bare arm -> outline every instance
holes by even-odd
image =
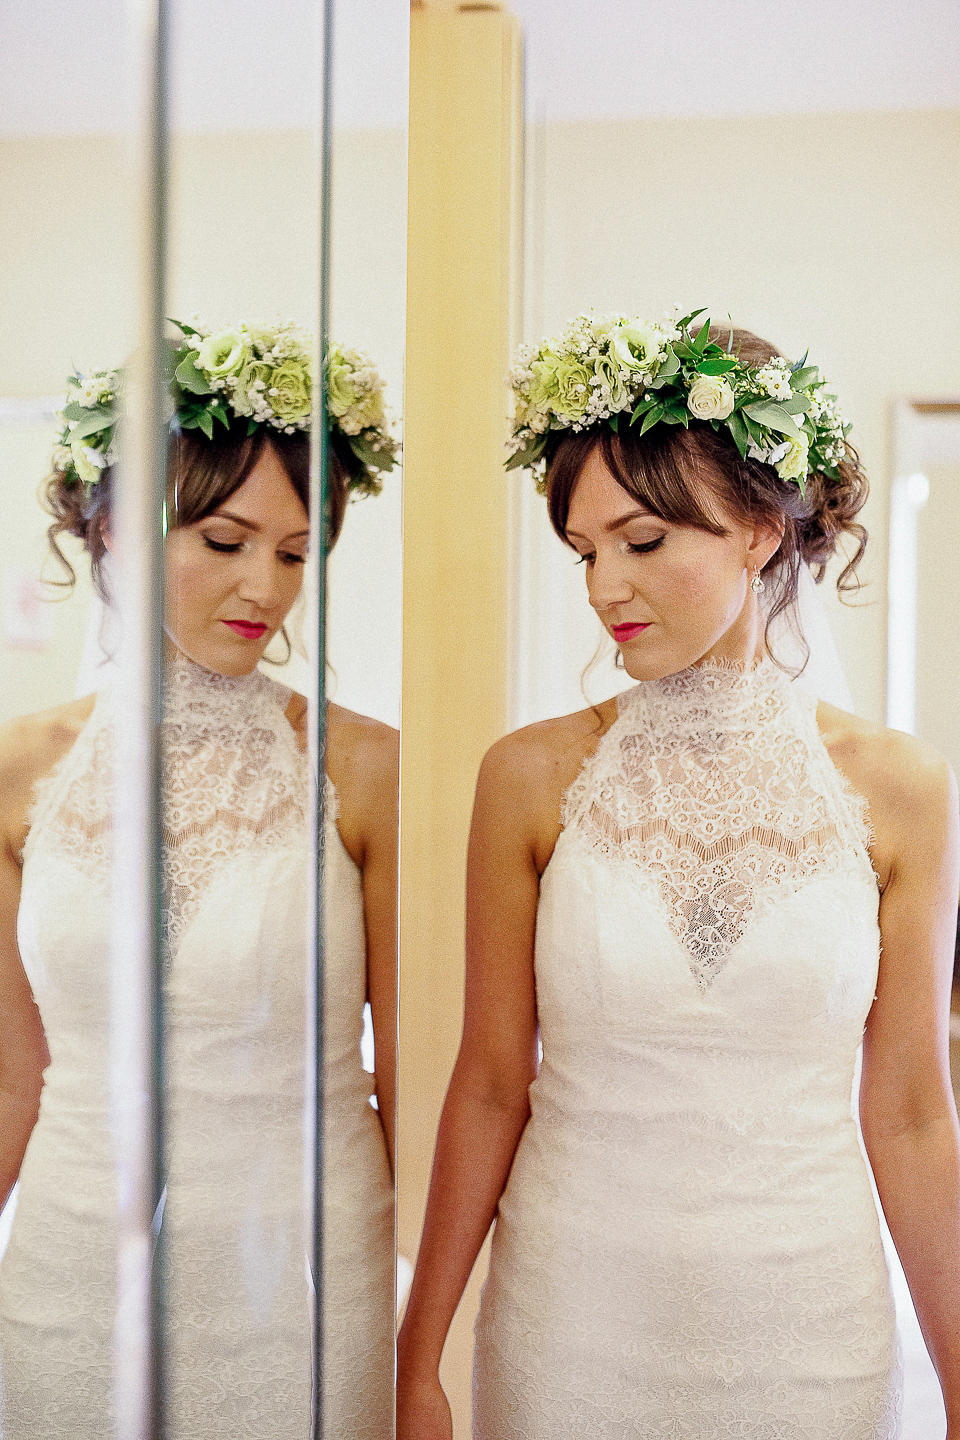
[[[891,756],[894,773],[880,785],[882,815],[876,817],[888,839],[880,918],[883,947],[877,993],[864,1036],[860,1106],[863,1134],[885,1214],[907,1278],[923,1334],[943,1387],[950,1440],[960,1437],[960,1137],[949,1072],[949,1003],[957,906],[958,826],[956,785],[947,767],[918,753],[912,745]]]
[[[375,1051],[375,1085],[379,1118],[383,1127],[392,1170],[395,1165],[396,1096],[398,844],[399,818],[399,735],[391,729],[382,736],[368,767],[366,835],[362,868],[367,957],[367,995],[371,1010]]]
[[[528,1088],[537,1071],[537,1027],[533,948],[539,881],[533,821],[536,780],[513,736],[493,748],[481,768],[469,845],[467,901],[467,964],[464,1027],[461,1046],[442,1113],[426,1216],[415,1276],[399,1341],[398,1402],[398,1440],[417,1440],[449,1434],[449,1413],[439,1388],[438,1367],[449,1326],[494,1215],[529,1113]]]

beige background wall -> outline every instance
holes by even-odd
[[[946,395],[960,386],[960,112],[916,112],[561,123],[534,127],[529,136],[528,333],[532,339],[561,327],[572,314],[587,308],[656,314],[678,302],[686,309],[701,305],[765,335],[792,357],[809,350],[836,389],[873,483],[865,518],[872,537],[862,608],[831,607],[831,618],[859,711],[882,720],[884,692],[886,507],[889,482],[888,406],[897,395]],[[564,613],[570,639],[568,709],[580,703],[579,671],[592,652],[596,633],[580,599],[582,576],[564,573],[562,551],[553,546],[559,578],[550,582],[571,599]],[[955,610],[960,601],[956,567],[948,564],[943,576]]]
[[[97,370],[115,365],[129,352],[133,321],[132,199],[123,144],[113,136],[0,138],[0,190],[10,201],[0,211],[0,317],[0,396],[56,396],[72,366]],[[168,314],[185,319],[198,312],[211,323],[291,317],[313,327],[318,263],[317,152],[309,132],[271,132],[181,136],[172,144]],[[344,342],[369,351],[387,380],[389,402],[398,414],[402,404],[406,217],[406,144],[401,131],[344,131],[334,137],[332,332]],[[342,703],[397,724],[400,698],[401,481],[397,472],[380,499],[352,506],[330,570],[330,653],[333,689]],[[0,718],[50,705],[72,695],[85,622],[86,591],[58,607],[52,649],[30,654],[5,648],[0,625]],[[35,497],[46,463],[46,440],[22,426],[0,424],[0,495],[17,522],[0,529],[0,591],[6,567],[42,560],[44,519]]]

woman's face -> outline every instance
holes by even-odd
[[[750,583],[755,565],[760,571],[778,547],[778,537],[764,525],[749,529],[713,506],[727,533],[719,536],[691,526],[668,522],[651,513],[621,487],[607,467],[598,449],[592,451],[582,471],[569,506],[566,535],[585,562],[589,600],[622,652],[625,669],[634,680],[662,678],[708,658],[752,663],[762,655],[763,621]]]
[[[309,517],[271,445],[267,444],[245,482],[214,512],[195,523],[172,529],[165,542],[166,630],[176,647],[192,660],[210,670],[231,677],[250,673],[283,623],[300,590],[308,541]]]

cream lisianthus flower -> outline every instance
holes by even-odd
[[[354,378],[357,368],[356,357],[351,357],[340,351],[332,348],[328,357],[327,372],[327,403],[330,413],[339,419],[356,403],[358,393]]]
[[[267,391],[267,399],[276,417],[285,424],[292,425],[308,416],[311,408],[312,387],[310,374],[305,363],[295,359],[288,359],[273,371],[272,382]]]
[[[106,467],[107,462],[106,457],[102,452],[94,448],[86,440],[82,439],[71,443],[70,450],[75,468],[82,482],[87,485],[93,485],[99,481],[101,473]]]
[[[775,462],[775,468],[780,478],[786,481],[795,481],[803,478],[807,473],[809,466],[809,442],[806,435],[802,435],[800,439],[789,439],[787,451],[780,459]]]
[[[609,332],[610,347],[622,365],[628,368],[647,371],[652,369],[660,358],[664,347],[663,337],[651,326],[625,322]]]
[[[600,381],[600,388],[605,390],[607,402],[611,410],[615,411],[623,408],[628,401],[629,393],[622,374],[622,367],[613,355],[601,356],[594,361],[594,370],[596,378]]]
[[[247,337],[238,329],[226,329],[206,337],[200,345],[197,353],[196,366],[210,377],[224,377],[239,374],[249,356],[249,343]]]
[[[237,414],[249,416],[262,404],[262,398],[271,376],[271,367],[262,361],[249,360],[237,376],[234,385],[231,400],[232,407]]]
[[[724,420],[733,412],[736,397],[727,381],[719,376],[698,375],[689,389],[687,404],[688,408],[695,417],[702,420]]]

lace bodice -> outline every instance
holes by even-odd
[[[896,1440],[899,1423],[894,1316],[875,1206],[851,1108],[856,1055],[879,972],[878,890],[867,847],[867,814],[834,767],[816,726],[815,704],[768,662],[748,673],[709,665],[634,687],[565,798],[564,827],[540,882],[534,957],[542,1063],[529,1092],[530,1111],[500,1203],[477,1332],[474,1440],[554,1440],[561,1435],[620,1440]]]
[[[216,871],[240,851],[253,847],[263,851],[291,843],[291,836],[305,827],[307,796],[307,761],[284,714],[292,691],[257,671],[243,677],[225,677],[178,656],[165,669],[162,737],[164,914],[165,935],[174,948]],[[105,887],[109,884],[111,839],[113,694],[106,690],[97,696],[91,718],[65,762],[39,787],[30,827],[46,830],[46,843],[82,864],[92,883]]]
[[[795,891],[812,875],[847,865],[851,845],[866,857],[870,834],[865,802],[846,788],[816,737],[815,700],[796,689],[769,660],[754,671],[708,664],[660,680],[642,683],[620,697],[618,718],[565,797],[564,825],[576,827],[600,852],[632,863],[657,877],[672,932],[685,944],[697,982],[707,988],[746,929],[773,901]]]

